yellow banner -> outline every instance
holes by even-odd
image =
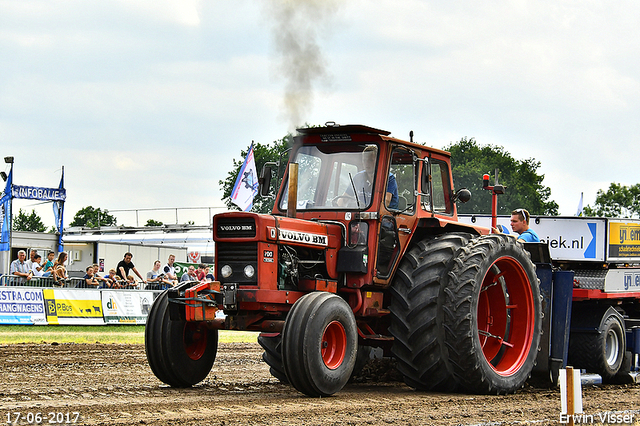
[[[609,244],[616,245],[640,245],[640,223],[633,223],[611,222],[609,224]]]
[[[640,222],[609,222],[609,257],[627,258],[640,257]]]
[[[103,317],[100,292],[96,291],[81,291],[76,290],[71,292],[65,289],[46,289],[43,290],[45,302],[47,321],[51,324],[60,324],[62,319],[65,324],[67,319],[78,319],[82,321],[90,321],[91,324],[97,320],[102,323]],[[74,300],[74,296],[79,298]]]

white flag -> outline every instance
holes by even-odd
[[[576,216],[582,216],[583,212],[583,192],[581,192],[581,195],[577,210]]]
[[[244,211],[250,211],[252,207],[254,198],[258,191],[258,177],[254,158],[253,143],[252,143],[236,180],[231,196],[231,201],[238,206]]]

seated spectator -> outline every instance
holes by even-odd
[[[198,281],[196,274],[195,268],[193,265],[189,265],[187,273],[183,274],[180,281],[182,282],[193,281]]]
[[[136,289],[138,288],[138,284],[135,280],[135,279],[132,275],[128,275],[126,281],[121,281],[122,288],[129,289]]]
[[[101,285],[101,288],[119,289],[123,287],[122,286],[120,282],[119,283],[118,278],[116,275],[116,270],[112,268],[111,270],[110,268],[108,275],[102,278],[103,282]]]
[[[66,270],[64,264],[66,261],[68,256],[66,252],[60,252],[57,259],[54,263],[53,269],[53,273],[52,275],[56,284],[57,285],[62,286],[66,280],[70,279],[67,275]]]
[[[161,269],[161,262],[158,260],[156,260],[152,269],[148,272],[146,276],[147,288],[157,290],[163,290],[173,286],[172,282],[166,279],[165,273]]]
[[[168,259],[168,263],[163,267],[163,271],[165,275],[165,279],[172,282],[172,285],[176,285],[178,283],[178,279],[175,271],[175,267],[173,266],[175,261],[175,255],[171,254]]]
[[[100,287],[98,288],[106,288],[105,281],[106,283],[106,279],[103,277],[99,275],[100,268],[99,265],[94,263],[93,266],[94,276],[96,280],[100,283]]]
[[[33,261],[31,270],[34,277],[46,278],[50,276],[51,276],[51,272],[44,272],[44,267],[40,264],[42,260],[41,256],[37,253],[34,257],[34,261]]]
[[[44,274],[49,273],[48,277],[52,275],[53,269],[55,254],[53,251],[49,251],[47,255],[47,260],[44,264],[42,268],[44,268],[42,270]]]
[[[32,269],[33,264],[35,260],[35,256],[39,253],[37,253],[37,250],[31,249],[29,253],[29,257],[31,257],[26,262],[30,270]]]
[[[86,269],[86,273],[84,277],[84,284],[83,288],[97,288],[99,287],[99,283],[97,279],[95,278],[94,274],[94,270],[93,266],[88,266]]]
[[[205,271],[206,265],[202,263],[201,262],[198,266],[196,273],[196,278],[197,276],[198,281],[204,281],[206,275]]]
[[[207,264],[207,266],[205,266],[205,277],[204,281],[209,282],[215,281],[215,278],[213,274],[211,273],[210,272],[210,268]]]
[[[18,259],[11,262],[10,269],[10,274],[20,277],[12,281],[14,285],[18,285],[23,284],[30,280],[33,276],[32,272],[29,268],[26,261],[26,252],[23,250],[19,250],[18,255]]]

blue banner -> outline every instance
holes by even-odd
[[[41,200],[46,201],[65,201],[66,197],[66,190],[63,188],[46,188],[25,186],[13,185],[11,192],[13,198]]]

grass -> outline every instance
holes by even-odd
[[[118,325],[92,326],[37,326],[5,325],[0,327],[0,344],[37,343],[108,343],[131,344],[144,344],[144,326]],[[219,342],[225,343],[238,342],[256,342],[258,332],[235,331],[221,330],[219,334]]]

